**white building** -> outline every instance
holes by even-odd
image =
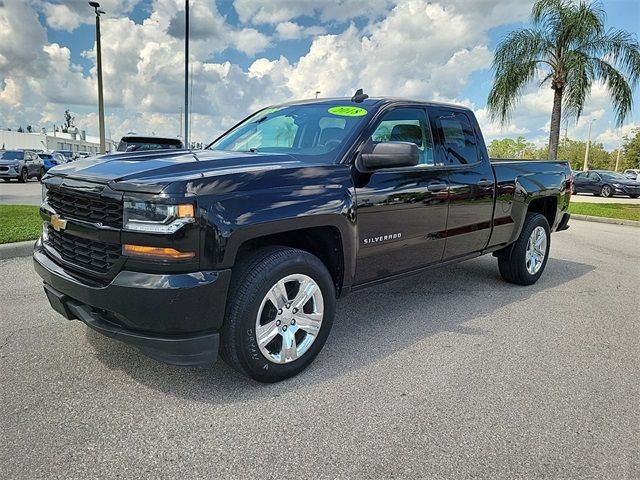
[[[0,130],[0,149],[19,149],[52,150],[70,150],[75,153],[80,152],[86,152],[92,155],[99,154],[100,141],[98,137],[86,136],[84,132],[63,133],[59,132],[35,133],[26,133]],[[115,150],[117,146],[117,142],[107,139],[106,144],[107,151],[111,151]]]

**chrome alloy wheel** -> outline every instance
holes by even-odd
[[[537,226],[532,232],[527,243],[526,258],[526,267],[529,274],[535,275],[541,268],[545,258],[547,247],[547,235],[545,229],[541,226]]]
[[[279,280],[268,292],[262,301],[257,315],[255,328],[257,344],[263,356],[273,363],[282,364],[291,362],[304,355],[309,349],[319,334],[323,319],[324,305],[322,293],[317,283],[307,275],[301,274],[293,274]]]

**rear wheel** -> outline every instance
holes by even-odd
[[[28,172],[26,168],[23,168],[20,173],[18,180],[21,183],[26,183],[28,180]]]
[[[528,213],[525,222],[518,240],[512,245],[508,251],[499,256],[499,270],[503,278],[509,282],[521,285],[530,285],[536,282],[543,273],[548,259],[550,243],[550,231],[548,221],[543,215],[535,213]]]
[[[600,192],[602,196],[608,198],[612,196],[613,195],[613,191],[611,187],[608,185],[603,185]]]
[[[40,182],[45,174],[45,172],[44,168],[40,168],[39,172],[37,176],[37,180]]]
[[[319,259],[307,252],[287,247],[270,247],[259,250],[242,261],[235,272],[230,287],[226,316],[221,338],[221,356],[230,366],[256,380],[263,382],[275,382],[297,375],[310,364],[321,350],[329,334],[335,313],[335,289],[331,275]]]

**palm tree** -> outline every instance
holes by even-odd
[[[602,82],[606,86],[614,108],[617,126],[621,126],[625,119],[631,112],[633,100],[633,91],[640,77],[640,45],[635,35],[621,30],[604,29],[605,14],[600,3],[577,2],[570,0],[537,0],[533,7],[531,18],[533,27],[512,31],[500,44],[496,50],[493,62],[494,80],[488,99],[488,108],[492,118],[506,123],[526,85],[535,79],[541,79],[540,86],[549,84],[554,93],[549,142],[549,159],[556,160],[563,109],[565,118],[573,117],[577,121],[581,114],[594,82]]]

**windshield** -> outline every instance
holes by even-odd
[[[345,145],[347,140],[368,113],[365,109],[349,105],[334,106],[323,104],[310,104],[267,109],[257,112],[211,145],[209,149],[218,150],[252,152],[283,153],[306,156],[319,156],[327,154]]]
[[[121,141],[118,146],[117,151],[121,152],[144,151],[158,150],[171,149],[181,149],[179,142],[173,143],[148,142],[130,141]]]
[[[52,159],[52,155],[50,154],[39,154],[39,157],[42,159],[48,159],[46,160]]]
[[[19,151],[6,151],[4,152],[0,152],[0,160],[21,160],[23,157],[23,152]]]
[[[608,180],[628,180],[628,178],[623,175],[619,173],[611,172],[602,172],[600,173],[602,177]]]

